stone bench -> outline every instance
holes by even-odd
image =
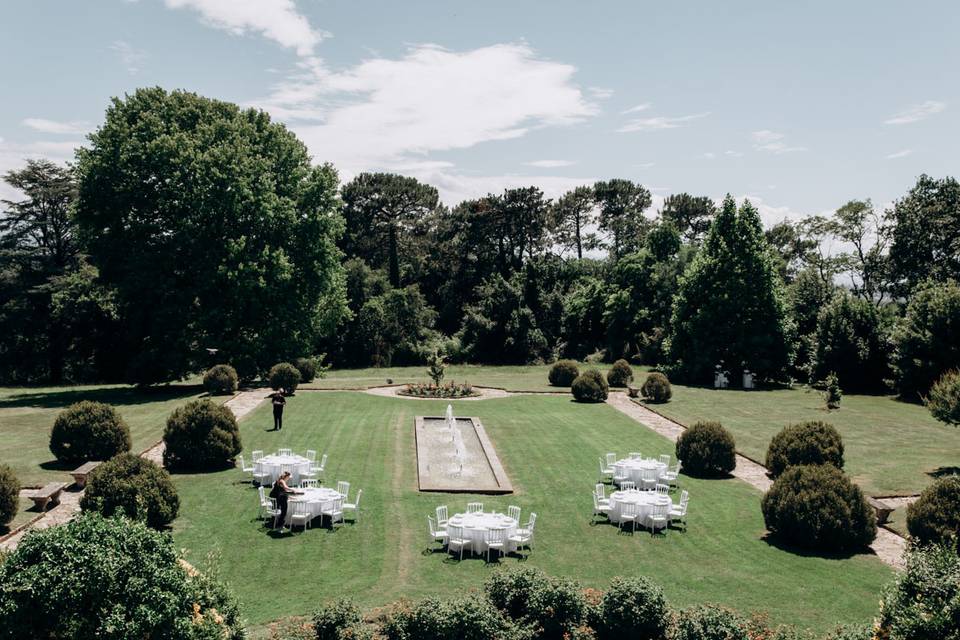
[[[85,463],[76,469],[71,473],[77,486],[81,488],[85,487],[86,482],[88,475],[102,463],[101,461],[91,461],[86,463]]]
[[[66,483],[55,483],[47,484],[40,489],[34,491],[29,497],[40,511],[45,511],[50,503],[55,504],[59,502],[59,498],[61,493],[66,486]]]
[[[867,500],[871,507],[873,507],[876,513],[877,524],[880,525],[884,524],[888,521],[890,514],[894,511],[894,507],[876,498],[868,497]]]

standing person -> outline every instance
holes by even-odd
[[[275,482],[270,494],[276,501],[280,511],[278,518],[274,522],[274,529],[277,525],[277,520],[279,520],[281,530],[284,525],[288,509],[288,495],[301,493],[290,488],[287,482],[291,475],[290,471],[284,471]]]
[[[282,429],[282,418],[284,407],[286,402],[283,388],[280,388],[269,396],[272,400],[274,423],[274,431],[278,431]]]

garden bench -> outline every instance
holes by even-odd
[[[894,509],[892,506],[876,498],[868,497],[867,499],[870,506],[874,508],[876,513],[877,524],[881,525],[886,523],[890,515]]]
[[[71,473],[77,486],[81,488],[85,486],[88,475],[102,463],[101,461],[91,461],[85,463],[76,469]]]
[[[47,507],[51,502],[55,504],[59,502],[59,497],[61,493],[66,486],[66,483],[58,482],[46,484],[40,489],[34,491],[30,498],[41,511],[45,511]]]

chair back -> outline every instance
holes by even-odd
[[[241,469],[241,470],[246,471],[247,468],[245,462],[244,457],[242,454],[238,456],[239,465]]]
[[[338,481],[336,490],[341,496],[346,497],[349,493],[350,483],[345,481]]]
[[[258,492],[259,498],[261,502],[265,502],[266,498],[264,488],[262,485],[258,487]]]
[[[670,458],[671,459],[669,454],[659,455],[659,461],[663,464],[669,467],[670,462]]]
[[[631,480],[625,480],[620,483],[620,490],[632,490],[636,488],[636,483]]]
[[[607,466],[608,466],[612,467],[616,462],[617,461],[615,453],[611,452],[606,454],[606,460]]]
[[[467,504],[467,513],[476,513],[483,512],[483,503],[479,502],[471,502]]]
[[[261,450],[255,450],[251,452],[251,455],[253,462],[257,462],[259,459],[263,457],[263,451]]]
[[[680,500],[681,504],[688,502],[689,498],[689,493],[686,489],[681,491],[681,496]]]
[[[333,513],[341,513],[343,509],[343,498],[338,498],[333,501]]]
[[[621,506],[621,517],[631,518],[635,518],[639,516],[639,505],[633,502],[624,502]]]
[[[448,521],[448,509],[447,505],[440,505],[442,506],[437,506],[435,510],[437,521],[439,523]]]
[[[362,496],[363,492],[362,488],[361,490],[358,490],[356,500],[355,498],[354,506],[358,508],[360,503],[360,500]]]
[[[307,501],[303,500],[299,500],[293,503],[293,511],[294,515],[309,515],[309,511]]]
[[[537,519],[537,513],[531,511],[531,515],[527,527],[528,531],[532,533]]]
[[[490,528],[492,529],[487,529],[484,535],[485,541],[488,545],[494,544],[495,545],[501,545],[504,543],[506,536],[506,529],[498,528]]]
[[[656,493],[662,495],[668,495],[669,491],[669,486],[664,484],[656,484]]]
[[[607,466],[604,461],[603,457],[598,457],[600,473],[602,474],[607,472]]]
[[[592,493],[594,508],[595,510],[599,510],[600,505],[598,497],[596,493]]]
[[[661,517],[666,518],[668,514],[670,505],[661,504],[653,505],[652,514],[655,517]]]
[[[303,479],[300,484],[301,488],[314,488],[318,487],[318,479]]]
[[[632,459],[642,459],[642,453],[640,452],[630,452],[628,456]]]
[[[429,532],[432,538],[436,537],[437,529],[433,518],[429,515],[427,516]]]
[[[463,539],[463,526],[453,526],[451,525],[447,527],[448,538],[452,540],[458,540]]]
[[[521,514],[521,507],[514,505],[509,505],[507,513],[509,517],[517,522],[521,521],[520,520]]]
[[[306,455],[305,457],[311,462],[315,462],[317,454],[316,450],[312,450],[308,449],[307,451],[306,449]]]
[[[602,483],[597,483],[595,486],[595,495],[600,499],[605,499],[605,485]]]
[[[289,448],[281,448],[278,450],[278,454],[282,456],[288,456],[292,455],[292,450]]]
[[[320,468],[324,470],[328,459],[328,455],[327,454],[323,454],[321,458]]]

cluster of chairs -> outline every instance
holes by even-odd
[[[324,501],[315,501],[298,500],[289,502],[291,532],[295,526],[301,526],[304,530],[311,527],[313,519],[320,516],[322,525],[324,519],[328,520],[332,530],[336,522],[345,522],[345,514],[352,513],[352,522],[358,522],[360,517],[360,503],[363,493],[362,489],[358,490],[354,502],[349,502],[350,483],[345,481],[337,481],[336,491],[340,497],[332,500]],[[259,507],[259,518],[269,518],[273,520],[273,526],[276,527],[281,511],[276,500],[266,495],[264,485],[258,486]],[[318,488],[319,480],[307,478],[301,481],[300,488]],[[311,509],[310,504],[320,504],[320,509]]]
[[[625,523],[630,523],[632,533],[639,523],[653,533],[660,529],[665,531],[674,523],[682,524],[685,531],[687,526],[687,515],[689,500],[689,494],[687,490],[681,490],[679,503],[659,504],[651,506],[647,514],[641,514],[640,505],[626,501],[620,505],[620,510],[618,527],[621,531]],[[612,508],[609,500],[605,494],[605,485],[597,482],[593,495],[593,516],[605,517],[609,520],[609,515]],[[664,484],[658,484],[654,490],[658,495],[669,496],[669,486]],[[640,491],[631,486],[627,491]]]
[[[252,464],[248,466],[243,455],[238,456],[239,465],[243,473],[250,473],[254,484],[262,486],[271,484],[271,474],[264,472],[257,472],[256,464],[264,455],[263,450],[255,450],[251,452]],[[325,478],[325,470],[329,455],[323,454],[319,464],[317,464],[317,450],[307,449],[304,456],[309,460],[309,467],[300,471],[299,476],[303,479],[317,479],[322,482]],[[292,449],[286,448],[279,448],[278,455],[292,455]],[[293,469],[284,467],[281,471]]]
[[[537,514],[532,511],[526,524],[522,527],[518,527],[513,535],[507,535],[508,530],[504,528],[488,528],[477,531],[474,535],[468,535],[468,529],[462,526],[456,526],[449,523],[448,508],[445,504],[435,508],[435,517],[427,515],[428,525],[431,542],[439,542],[448,553],[456,555],[462,560],[464,550],[469,550],[472,556],[484,550],[474,544],[482,542],[482,546],[486,548],[486,561],[490,562],[492,552],[497,552],[499,556],[505,554],[508,542],[518,549],[526,549],[528,553],[532,553]],[[521,507],[510,504],[506,514],[519,524],[521,517]],[[469,502],[466,513],[483,513],[484,505],[480,502]]]
[[[640,479],[642,489],[654,489],[659,483],[665,483],[670,488],[678,488],[680,472],[682,468],[682,462],[678,459],[674,466],[670,467],[671,457],[667,454],[659,455],[659,461],[667,467],[667,471],[662,475],[658,477],[656,471],[652,469],[643,471]],[[599,464],[599,471],[598,482],[609,481],[623,489],[636,488],[637,483],[622,471],[614,466],[617,461],[616,453],[612,452],[598,458]],[[629,452],[629,459],[643,459],[641,452]]]

